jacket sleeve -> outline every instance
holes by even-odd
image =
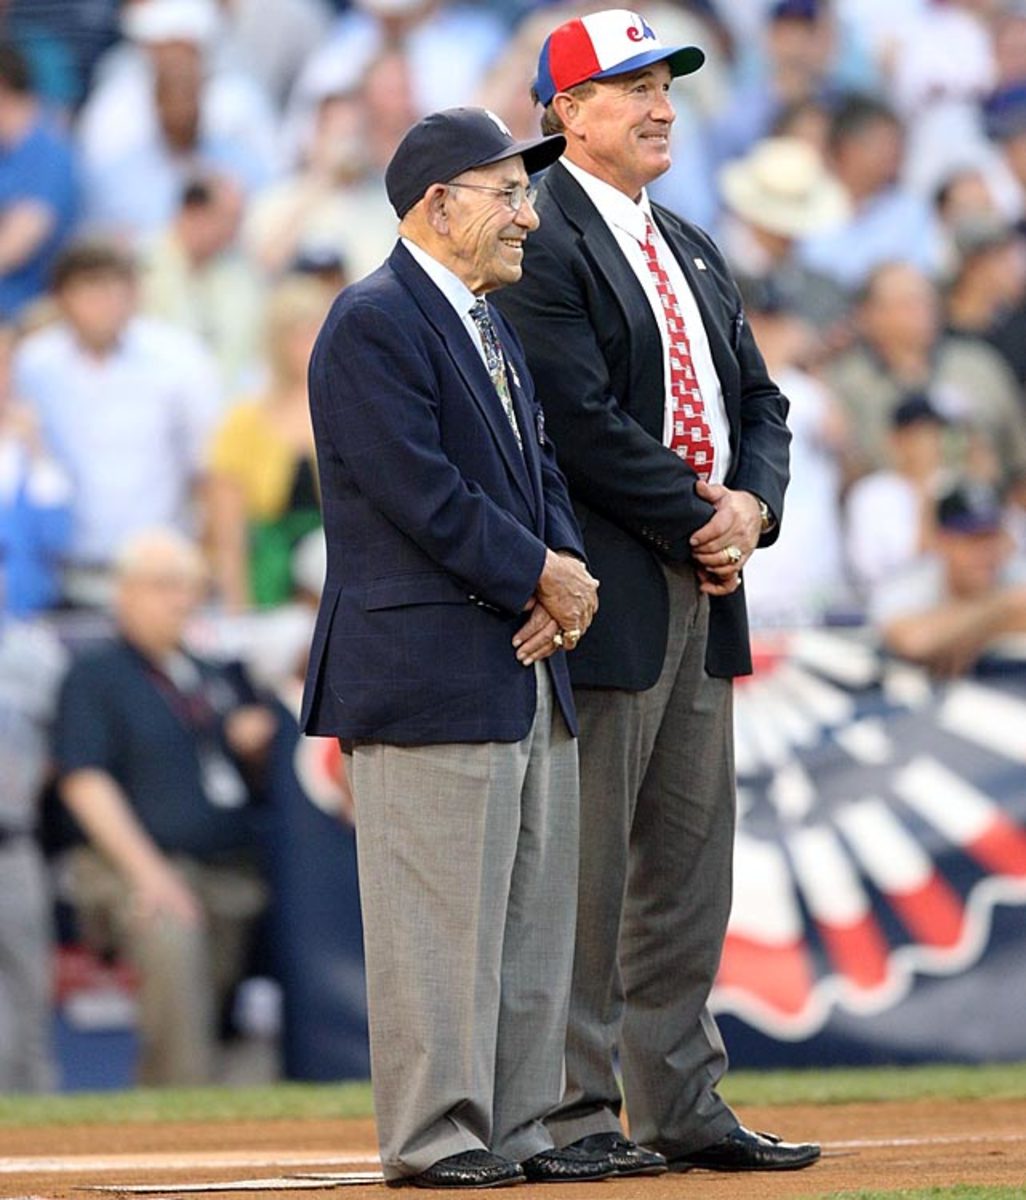
[[[464,476],[442,447],[437,386],[427,355],[393,312],[373,303],[356,302],[342,314],[325,349],[326,359],[315,365],[312,381],[317,413],[333,449],[366,499],[443,570],[461,579],[483,599],[510,612],[520,612],[535,589],[547,552],[543,542],[487,494],[479,484]]]

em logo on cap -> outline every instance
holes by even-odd
[[[602,79],[631,72],[661,61],[666,61],[674,78],[699,70],[705,59],[704,51],[695,46],[664,47],[652,29],[639,14],[625,9],[611,9],[566,22],[551,33],[542,46],[534,89],[540,103],[546,107],[557,93],[591,79]]]

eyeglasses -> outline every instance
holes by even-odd
[[[481,191],[503,196],[506,204],[513,213],[518,213],[526,201],[533,206],[537,195],[537,189],[529,185],[517,184],[503,188],[465,183],[451,182],[445,186]]]

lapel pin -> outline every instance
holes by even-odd
[[[703,271],[707,269],[703,259],[699,257],[695,257],[693,261],[697,269]]]

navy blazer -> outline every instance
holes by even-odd
[[[601,608],[588,634],[570,660],[574,685],[645,690],[656,682],[663,662],[668,628],[668,595],[660,563],[691,560],[688,538],[714,514],[710,505],[695,496],[695,472],[662,443],[665,393],[661,336],[647,297],[608,227],[578,182],[559,162],[549,169],[539,190],[540,229],[527,240],[522,280],[495,298],[519,332],[580,521],[592,571],[601,581]],[[779,522],[787,483],[790,435],[786,425],[788,402],[770,378],[745,320],[738,291],[718,249],[701,230],[653,204],[654,218],[686,277],[702,313],[729,420],[732,463],[726,486],[760,495]],[[706,668],[714,676],[735,676],[752,670],[743,587],[729,596],[712,598]],[[775,540],[775,529],[761,543]]]
[[[340,293],[312,351],[309,381],[328,553],[327,576],[313,639],[301,720],[305,732],[402,744],[521,740],[529,731],[536,705],[535,670],[518,664],[511,641],[537,584],[548,547],[584,555],[580,534],[517,338],[498,312],[493,315],[509,364],[510,384],[523,443],[521,452],[481,356],[451,305],[400,242],[382,268]],[[558,703],[573,734],[576,726],[564,652],[547,660]]]

